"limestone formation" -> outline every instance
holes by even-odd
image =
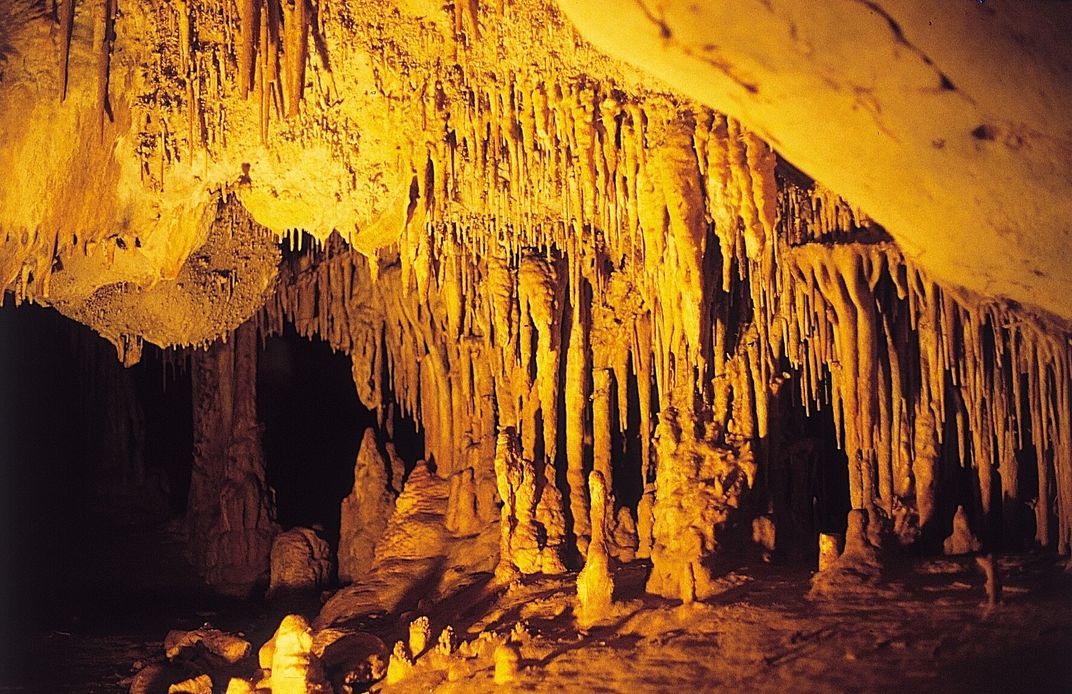
[[[454,653],[457,646],[455,633],[453,628],[448,624],[441,632],[436,644],[436,651],[443,656],[448,656]]]
[[[270,493],[266,483],[260,426],[257,420],[255,392],[257,335],[253,326],[247,324],[238,330],[231,342],[218,344],[195,357],[193,366],[194,434],[194,457],[187,512],[189,547],[197,566],[207,582],[222,591],[244,595],[268,575],[272,539],[278,530],[274,522]]]
[[[820,555],[820,559],[823,563],[822,568],[812,577],[812,587],[810,593],[812,597],[837,597],[858,592],[865,594],[882,580],[884,567],[879,548],[872,543],[868,529],[869,523],[869,513],[862,509],[853,509],[848,514],[843,549],[837,559],[828,564],[831,558]]]
[[[253,686],[246,680],[238,678],[230,678],[225,694],[256,694],[256,691]]]
[[[409,627],[409,636],[408,640],[409,652],[416,658],[423,654],[427,648],[430,640],[431,632],[429,620],[427,616],[422,616],[410,622]]]
[[[493,680],[496,685],[509,685],[517,679],[520,657],[517,648],[513,644],[507,643],[497,645],[494,651],[494,669]]]
[[[762,515],[753,519],[752,526],[752,541],[761,548],[762,554],[765,561],[770,561],[776,548],[777,542],[776,526],[772,518],[766,515]]]
[[[337,693],[347,691],[347,687],[352,691],[381,679],[385,676],[389,655],[388,649],[382,640],[373,634],[346,628],[327,628],[314,632],[312,650],[320,663],[326,678],[329,680]]]
[[[986,606],[991,609],[1001,603],[1002,597],[1002,583],[996,559],[992,554],[987,554],[975,557],[976,563],[984,576],[985,582]]]
[[[401,479],[395,479],[396,468],[371,427],[364,432],[354,469],[354,482],[352,492],[343,500],[340,511],[340,533],[338,559],[339,581],[352,582],[367,572],[371,566],[376,545],[383,533],[401,487]]]
[[[250,655],[252,646],[243,638],[206,626],[199,629],[188,631],[171,631],[165,636],[164,643],[165,655],[170,661],[184,660],[187,652],[196,652],[199,645],[212,655],[231,665],[238,663]]]
[[[325,681],[318,658],[312,653],[313,643],[313,635],[306,620],[302,616],[292,614],[284,617],[272,638],[259,650],[259,661],[262,669],[271,670],[268,679],[270,688],[273,694],[307,694],[330,691],[330,685]]]
[[[591,515],[590,520],[591,538],[587,550],[585,564],[577,577],[578,620],[582,626],[590,625],[609,616],[613,598],[614,582],[610,570],[610,561],[608,551],[608,503],[606,483],[600,470],[593,470],[589,476],[589,499],[591,506]]]
[[[839,534],[833,533],[820,533],[818,540],[818,570],[821,572],[833,567],[841,553],[843,537]]]
[[[409,675],[413,668],[413,661],[405,645],[402,641],[397,641],[391,653],[386,672],[386,683],[390,685],[399,683]]]
[[[613,530],[608,538],[608,551],[619,561],[625,563],[631,562],[636,558],[639,545],[638,531],[631,510],[625,505],[619,507],[614,517]]]
[[[943,547],[945,555],[961,555],[976,552],[981,549],[981,544],[971,531],[967,513],[961,504],[954,515],[951,534],[944,540]]]
[[[172,685],[167,689],[167,694],[213,694],[213,684],[211,678],[207,675],[201,675]]]
[[[538,517],[539,493],[536,466],[522,457],[516,430],[507,426],[499,434],[494,461],[497,485],[502,503],[500,524],[500,563],[496,573],[500,580],[508,580],[516,571],[523,574],[544,573],[561,573],[564,569],[559,553],[560,547],[550,544],[552,535]],[[542,491],[549,494],[549,489],[545,486]]]
[[[715,425],[674,409],[663,411],[656,435],[657,477],[659,481],[653,513],[655,517],[652,557],[653,568],[646,588],[651,593],[688,602],[709,597],[716,588],[708,561],[718,546],[718,532],[752,483],[754,464],[746,457],[719,445]]]
[[[561,627],[577,566],[577,620],[584,629],[608,624],[614,590],[647,590],[641,609],[680,600],[664,622],[645,613],[631,622],[641,648],[655,647],[659,623],[718,614],[717,595],[739,582],[724,555],[751,534],[765,559],[819,558],[811,598],[890,592],[885,563],[938,553],[975,554],[984,546],[1067,556],[1072,550],[1072,223],[1072,3],[765,0],[609,3],[602,0],[347,0],[6,1],[0,8],[0,286],[12,303],[49,305],[108,339],[124,366],[154,358],[191,375],[193,441],[184,527],[189,558],[208,586],[233,595],[322,588],[332,575],[327,544],[306,528],[280,534],[257,413],[257,353],[262,340],[281,335],[322,340],[347,358],[357,395],[369,412],[349,492],[340,506],[339,591],[316,618],[317,632],[291,614],[260,652],[259,688],[279,693],[367,687],[380,678],[417,689],[441,685],[435,666],[449,660],[460,690],[495,683],[536,690],[576,663],[494,632],[531,615]],[[168,635],[169,667],[134,679],[141,685],[204,687],[177,663],[197,651],[238,666],[242,644],[208,628]],[[154,440],[128,391],[113,402],[83,404],[113,421],[105,434],[116,460],[146,458]],[[770,675],[831,633],[792,624],[792,653],[763,653]],[[711,658],[673,652],[671,661],[732,668],[739,689],[743,647]],[[449,626],[430,652],[431,625],[452,622],[485,634],[456,649]],[[992,555],[977,557],[991,604],[1001,597]],[[827,667],[823,688],[868,689]],[[870,667],[901,646],[844,659]],[[143,487],[143,463],[113,466]],[[941,571],[963,570],[963,560],[942,560]]]
[[[297,527],[279,534],[273,541],[271,555],[271,580],[267,595],[270,598],[291,592],[316,591],[326,586],[331,579],[332,571],[332,560],[330,546],[313,529]]]

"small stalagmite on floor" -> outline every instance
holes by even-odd
[[[867,591],[879,582],[884,568],[879,549],[872,542],[869,532],[869,512],[864,509],[852,509],[847,516],[847,526],[844,539],[844,548],[838,558],[813,576],[810,595],[814,597],[826,596],[835,597],[858,591]],[[821,558],[825,564],[830,558]]]
[[[260,666],[265,675],[256,688],[268,688],[275,694],[327,694],[331,687],[326,681],[318,659],[313,653],[313,635],[308,623],[302,616],[293,614],[284,617],[274,635],[260,650],[258,655]]]
[[[953,525],[951,534],[944,540],[943,550],[946,555],[963,555],[979,551],[982,545],[972,532],[967,514],[963,505],[959,505],[953,518]]]
[[[583,627],[592,624],[609,616],[611,609],[614,584],[610,571],[607,543],[607,489],[603,474],[597,470],[593,470],[589,476],[590,519],[591,536],[584,566],[577,577],[578,621]]]
[[[400,492],[404,467],[390,444],[381,446],[374,428],[370,427],[364,431],[354,469],[354,481],[352,491],[341,503],[338,560],[339,580],[345,583],[355,581],[366,573],[372,566],[376,544],[382,535]]]
[[[537,472],[531,461],[522,457],[518,436],[514,427],[506,427],[499,434],[494,461],[498,491],[503,502],[501,513],[501,525],[500,560],[496,575],[502,582],[517,574],[561,573],[565,570],[560,553],[560,548],[548,543],[547,538],[552,535],[538,517],[540,494],[536,478]],[[542,491],[550,493],[546,486]]]

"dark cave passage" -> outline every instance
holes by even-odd
[[[353,386],[350,360],[346,354],[333,352],[328,344],[317,339],[302,339],[288,323],[283,334],[269,337],[258,357],[257,382],[257,410],[262,426],[268,484],[275,490],[277,520],[284,527],[320,525],[331,540],[338,539],[339,503],[348,494],[353,483],[353,469],[363,430],[375,424],[375,414],[361,403]]]
[[[380,429],[376,414],[361,402],[354,387],[349,355],[332,350],[327,343],[315,337],[307,339],[298,334],[288,322],[282,334],[268,337],[258,355],[257,382],[257,413],[262,427],[267,480],[274,492],[276,519],[283,528],[321,526],[325,538],[334,543],[338,540],[340,502],[350,493],[354,480],[354,466],[364,430],[370,427]],[[389,407],[379,436],[393,443],[408,472],[418,459],[424,458],[423,437],[410,418],[397,415],[397,407]]]
[[[189,485],[192,440],[190,374],[180,360],[167,360],[157,348],[147,347],[139,364],[125,369],[116,358],[114,348],[95,333],[50,309],[27,304],[0,310],[0,388],[4,395],[0,424],[0,624],[0,670],[7,674],[62,678],[62,673],[40,671],[41,654],[64,648],[64,639],[82,639],[86,634],[157,632],[168,614],[183,615],[206,594],[183,555],[180,521]],[[62,691],[42,681],[40,691]]]

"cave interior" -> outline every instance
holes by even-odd
[[[146,3],[9,0],[0,20],[0,393],[0,690],[218,694],[386,691],[845,691],[1069,691],[1072,681],[1072,282],[1072,47],[1072,9],[1059,3],[967,2],[929,7],[903,0],[808,7],[801,1],[625,4],[616,29],[596,0],[353,0],[156,0]]]

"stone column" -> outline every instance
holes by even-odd
[[[227,342],[217,342],[206,350],[195,353],[192,366],[194,453],[187,513],[188,551],[195,565],[208,584],[225,593],[244,595],[267,578],[272,540],[278,529],[272,518],[272,505],[266,480],[260,427],[256,415],[256,361],[257,339],[255,327],[249,322],[236,330]]]

